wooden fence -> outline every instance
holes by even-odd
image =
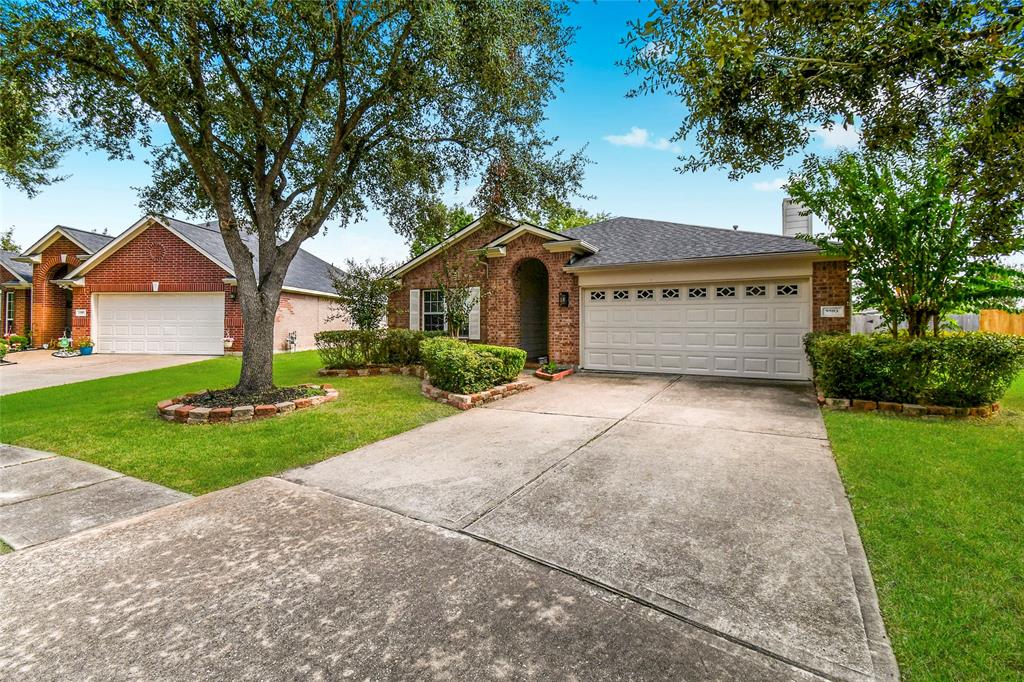
[[[1013,335],[1024,336],[1024,314],[1014,314],[999,310],[982,310],[980,314],[980,329],[983,331]]]

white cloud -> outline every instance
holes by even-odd
[[[638,51],[637,56],[643,59],[649,59],[659,61],[666,59],[670,56],[671,51],[668,43],[663,41],[651,41]]]
[[[835,124],[830,130],[821,126],[816,126],[809,131],[819,139],[824,147],[829,149],[846,148],[854,148],[859,144],[860,138],[860,134],[856,127],[852,125],[844,128],[842,124]]]
[[[780,177],[768,181],[756,182],[753,184],[753,188],[757,191],[764,192],[772,192],[781,191],[787,182],[787,178]]]
[[[633,126],[629,132],[623,135],[606,135],[603,139],[612,144],[618,146],[624,146],[638,148],[647,148],[662,151],[670,150],[673,151],[678,151],[678,146],[674,144],[668,139],[663,137],[657,138],[652,138],[646,129]]]

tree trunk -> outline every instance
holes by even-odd
[[[242,312],[243,328],[243,346],[241,374],[236,390],[245,393],[256,393],[273,388],[273,350],[274,324],[280,297],[280,288],[275,292],[259,291],[246,295],[239,291]]]

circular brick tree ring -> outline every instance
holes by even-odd
[[[187,394],[159,402],[156,406],[157,413],[163,420],[186,424],[244,422],[272,417],[320,405],[338,399],[339,393],[331,384],[303,384],[299,387],[315,388],[325,391],[324,395],[311,396],[273,404],[247,405],[211,408],[192,405],[189,401],[206,393],[206,391]]]

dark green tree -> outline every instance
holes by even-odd
[[[831,231],[814,239],[826,254],[846,256],[850,261],[856,301],[863,308],[878,308],[892,330],[905,320],[911,337],[925,334],[930,320],[936,333],[945,315],[987,305],[1006,307],[1008,300],[1024,297],[1024,274],[1003,266],[971,227],[978,214],[988,213],[975,196],[959,195],[952,180],[950,154],[941,148],[909,156],[889,157],[876,154],[843,152],[830,161],[809,163],[802,174],[791,178],[787,188],[792,197],[827,224]]]
[[[21,248],[14,238],[14,227],[12,226],[0,233],[0,250],[12,252],[20,252]]]
[[[474,216],[461,204],[446,205],[440,201],[425,207],[421,214],[420,218],[416,220],[409,236],[411,257],[415,257],[462,229],[474,221]]]
[[[549,230],[559,232],[605,220],[611,217],[607,212],[591,213],[584,209],[575,207],[565,202],[554,199],[549,199],[541,202],[539,208],[527,213],[528,220]]]
[[[562,79],[572,32],[563,25],[564,5],[540,0],[463,3],[412,3],[395,0],[367,0],[342,3],[166,0],[149,3],[44,0],[0,4],[0,177],[28,192],[51,181],[61,154],[77,144],[99,149],[115,159],[130,157],[133,143],[151,151],[152,182],[141,194],[146,210],[216,217],[234,269],[245,330],[239,390],[260,391],[272,385],[272,329],[285,272],[303,242],[332,221],[344,226],[373,206],[384,212],[397,232],[409,234],[409,217],[440,196],[443,187],[481,177],[477,208],[523,212],[550,195],[566,199],[580,186],[583,156],[554,154],[541,129],[544,109]],[[154,126],[165,126],[170,144],[155,144]],[[245,232],[258,238],[255,255],[242,239]]]
[[[676,138],[694,137],[699,153],[682,160],[685,171],[727,166],[734,177],[769,166],[779,167],[787,157],[804,149],[816,129],[856,125],[868,151],[908,153],[920,143],[942,144],[949,134],[958,135],[949,170],[955,184],[969,185],[990,207],[987,218],[973,226],[986,241],[998,243],[1019,235],[1020,224],[1012,219],[1024,187],[1024,23],[1021,0],[977,0],[921,2],[914,0],[884,0],[877,2],[825,0],[662,0],[646,19],[633,23],[626,39],[632,51],[625,67],[643,78],[634,94],[663,91],[680,98],[687,112]]]
[[[373,330],[381,327],[386,318],[389,297],[400,285],[398,281],[388,275],[394,269],[394,265],[381,261],[377,262],[369,261],[362,263],[349,259],[345,264],[344,270],[331,272],[333,285],[339,297],[336,306],[336,311],[330,319],[348,318],[358,330]]]

